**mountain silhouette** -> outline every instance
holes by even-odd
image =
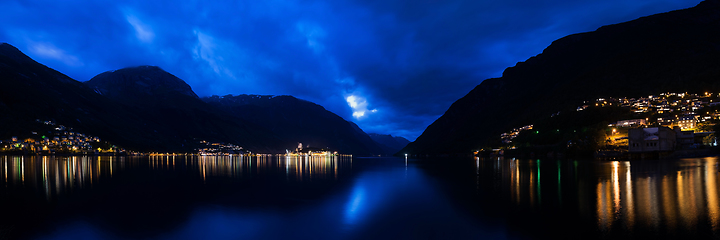
[[[595,31],[570,35],[555,41],[540,54],[506,69],[501,77],[484,80],[466,95],[457,101],[438,119],[429,126],[416,140],[401,151],[414,154],[431,155],[461,154],[465,155],[481,147],[492,139],[513,128],[520,127],[559,111],[582,105],[583,101],[604,97],[640,96],[666,92],[720,92],[720,30],[720,0],[706,0],[691,8],[653,15],[622,23],[600,27]]]
[[[202,99],[214,106],[232,114],[236,117],[270,130],[280,138],[287,150],[294,150],[298,143],[311,147],[326,148],[343,153],[350,153],[358,155],[369,155],[390,154],[394,153],[384,149],[354,123],[345,120],[339,116],[314,103],[289,96],[247,95],[228,95],[224,96],[213,96]]]
[[[36,62],[11,45],[3,43],[0,48],[0,124],[8,127],[0,128],[0,136],[31,137],[40,129],[44,129],[43,121],[52,121],[82,133],[89,134],[131,150],[150,152],[192,152],[197,148],[204,146],[201,141],[236,144],[254,152],[267,153],[283,153],[296,147],[299,142],[311,147],[328,148],[345,154],[368,155],[392,154],[386,149],[374,141],[354,123],[347,121],[319,105],[290,96],[268,96],[246,95],[199,98],[183,80],[155,66],[145,66],[131,67],[102,73],[83,83]]]
[[[180,144],[181,148],[187,145],[194,146],[200,141],[222,142],[240,145],[258,152],[279,152],[279,139],[266,129],[246,122],[223,112],[202,101],[184,81],[158,67],[152,66],[139,66],[101,73],[84,83],[96,92],[113,100],[136,112],[143,118],[143,122],[159,126],[153,131],[163,136],[178,139],[182,139],[187,143]],[[176,151],[181,149],[169,148]]]

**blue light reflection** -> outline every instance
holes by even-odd
[[[457,208],[449,197],[442,190],[442,185],[411,162],[408,166],[403,158],[363,159],[353,161],[357,166],[352,168],[353,172],[337,177],[342,181],[328,179],[320,185],[331,183],[320,195],[299,193],[290,194],[282,191],[296,191],[300,189],[316,190],[317,186],[306,181],[292,183],[292,188],[281,190],[263,187],[260,191],[228,196],[218,193],[225,201],[210,203],[206,201],[190,201],[191,206],[176,211],[189,211],[184,217],[165,230],[150,233],[136,232],[126,233],[120,227],[86,222],[78,223],[70,221],[40,239],[134,239],[139,235],[146,239],[286,239],[290,238],[331,239],[423,238],[434,236],[438,238],[475,238],[480,237],[503,238],[504,229],[489,229],[471,218],[467,212]],[[279,183],[285,182],[285,165],[276,165],[281,175],[277,176]],[[209,178],[204,186],[212,187],[213,179]],[[246,198],[257,198],[263,201],[245,201]]]

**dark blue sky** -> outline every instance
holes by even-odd
[[[601,26],[627,21],[643,16],[695,6],[700,0],[544,0],[473,0],[463,1],[441,0],[387,1],[341,0],[314,1],[294,0],[230,1],[217,0],[149,1],[70,1],[2,0],[0,7],[0,42],[8,42],[38,61],[79,81],[85,81],[102,72],[137,65],[156,65],[186,81],[198,95],[252,94],[291,95],[314,102],[357,124],[365,131],[403,136],[412,141],[430,124],[446,111],[453,102],[463,96],[484,79],[500,76],[504,69],[539,53],[554,40],[569,34],[594,30]]]

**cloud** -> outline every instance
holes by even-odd
[[[76,67],[80,67],[84,65],[76,56],[71,55],[49,43],[33,43],[28,46],[30,52],[42,58],[49,59],[57,60],[69,66]]]
[[[362,119],[366,117],[368,117],[368,115],[372,113],[375,113],[379,110],[375,109],[368,109],[368,104],[367,99],[358,95],[349,95],[345,97],[348,104],[352,109],[353,111],[352,116],[357,119]]]
[[[221,55],[216,54],[217,46],[216,42],[214,38],[208,35],[196,30],[194,32],[197,37],[197,42],[196,46],[192,49],[193,56],[196,60],[203,61],[218,75],[227,77],[233,79],[235,78],[233,74],[229,69],[225,68],[223,64],[224,59]]]
[[[126,15],[126,19],[127,21],[133,28],[134,29],[136,38],[142,42],[147,43],[152,43],[153,39],[155,38],[155,34],[152,30],[151,27],[145,24],[135,16],[133,15]]]
[[[316,54],[322,53],[324,49],[324,45],[320,41],[326,36],[326,32],[319,26],[315,24],[306,22],[297,22],[296,25],[297,31],[301,33],[305,37],[308,47],[312,49]]]

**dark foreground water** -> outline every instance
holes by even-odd
[[[0,156],[0,239],[529,239],[710,238],[720,238],[719,168],[717,158],[620,162],[508,159],[441,159],[432,161],[397,158],[284,158],[210,157],[44,157]]]

